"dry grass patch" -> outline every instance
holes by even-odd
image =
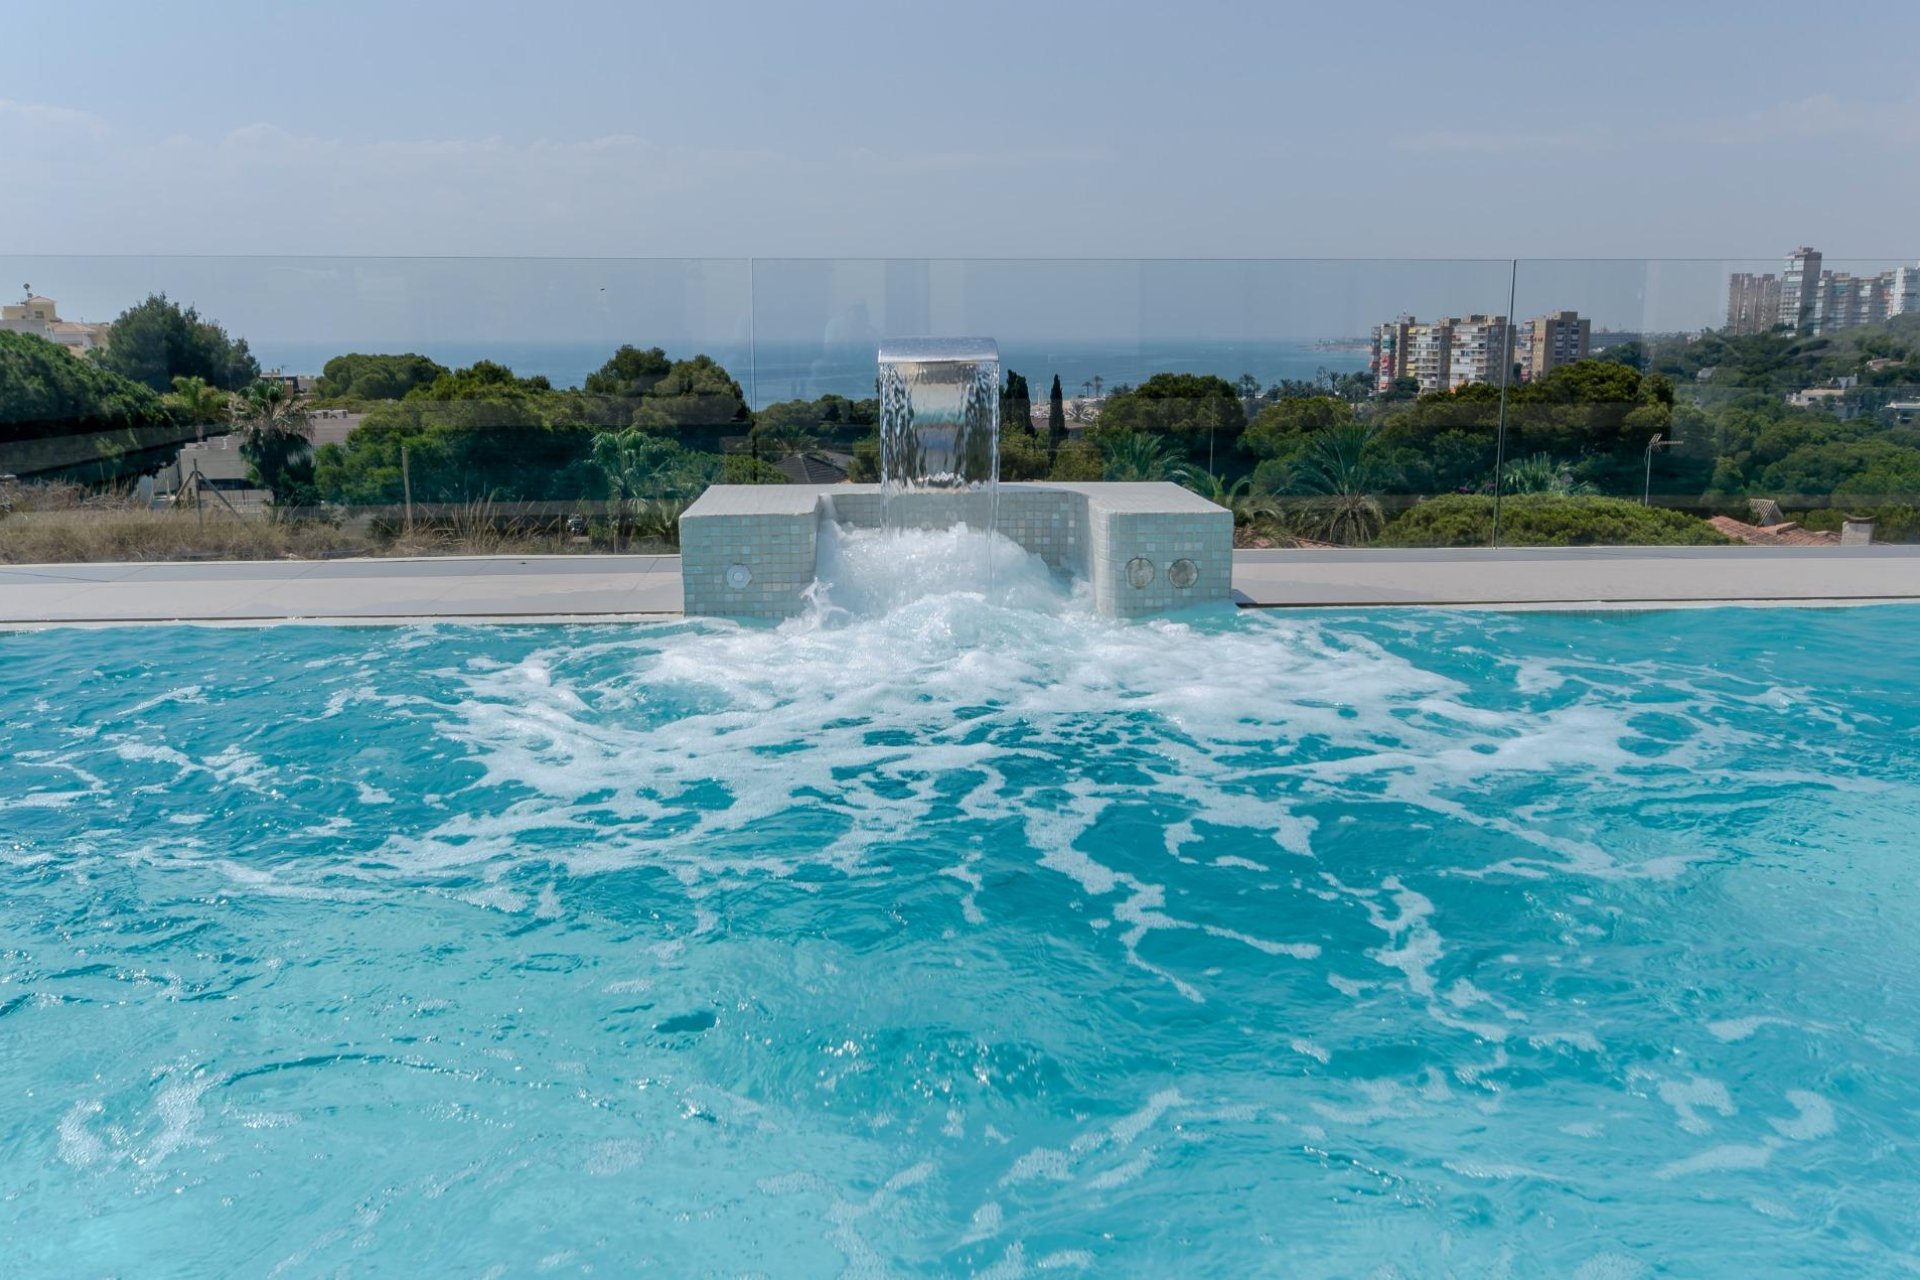
[[[567,518],[483,500],[438,509],[406,529],[396,512],[370,519],[275,518],[271,512],[232,509],[213,499],[202,509],[180,506],[151,509],[129,488],[97,488],[61,482],[0,482],[0,564],[98,562],[305,559],[369,556],[401,557],[590,554],[619,550],[645,554],[676,551],[665,534],[673,531],[670,522],[661,530],[637,529],[632,539],[617,539],[604,527],[591,539],[571,532]]]
[[[148,510],[120,507],[78,507],[73,509],[19,512],[0,520],[0,563],[46,563],[305,558],[372,552],[368,541],[321,522],[283,522],[239,517],[226,512],[179,510]]]

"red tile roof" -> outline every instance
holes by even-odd
[[[1750,545],[1769,546],[1821,546],[1838,545],[1840,540],[1836,533],[1808,531],[1792,521],[1765,526],[1749,524],[1726,516],[1716,516],[1707,521],[1723,535]]]

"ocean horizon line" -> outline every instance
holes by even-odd
[[[1366,368],[1367,356],[1358,339],[1321,336],[1304,338],[1120,340],[1084,339],[999,339],[1002,369],[1021,373],[1040,395],[1057,375],[1069,395],[1098,379],[1103,390],[1139,384],[1158,373],[1189,373],[1234,381],[1249,375],[1265,386],[1285,379],[1312,380],[1322,369],[1338,374]],[[851,343],[780,340],[630,343],[636,346],[659,346],[675,359],[709,355],[742,384],[754,409],[781,401],[835,394],[857,399],[872,396],[878,339]],[[420,342],[261,342],[251,347],[264,368],[300,375],[320,375],[327,360],[342,354],[419,354],[452,368],[492,359],[523,377],[544,376],[557,388],[577,388],[623,344],[604,340],[471,340]]]

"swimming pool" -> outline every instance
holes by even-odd
[[[960,594],[761,628],[731,626],[61,630],[0,636],[0,858],[0,1270],[9,1275],[1421,1275],[1882,1274],[1919,1266],[1920,1022],[1920,704],[1911,693],[1920,610],[1255,614],[1129,625]]]

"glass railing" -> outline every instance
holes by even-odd
[[[1647,543],[1797,545],[1920,540],[1920,270],[1896,261],[656,260],[0,257],[5,279],[33,282],[5,299],[0,335],[0,562],[673,549],[679,512],[710,483],[826,483],[876,478],[875,346],[884,336],[991,336],[1003,354],[1001,475],[1012,480],[1170,479],[1235,510],[1244,547],[1465,547]]]

